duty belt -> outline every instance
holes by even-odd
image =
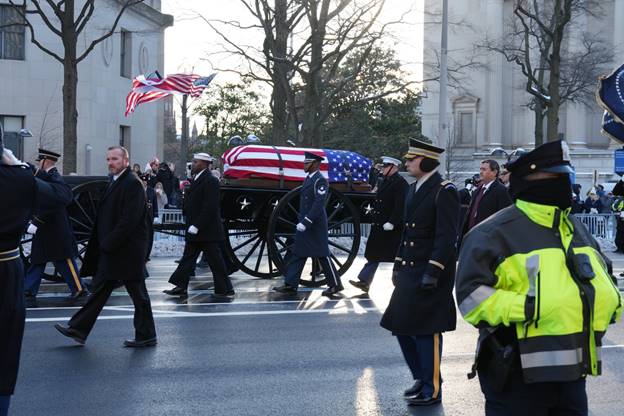
[[[0,262],[5,262],[10,261],[16,259],[18,259],[20,256],[19,248],[17,248],[12,250],[1,252],[0,253]]]

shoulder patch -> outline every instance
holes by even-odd
[[[454,184],[454,183],[449,180],[444,180],[444,181],[440,183],[440,186],[444,188],[456,188]]]

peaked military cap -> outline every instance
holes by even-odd
[[[399,166],[401,165],[401,161],[395,158],[386,156],[382,156],[382,161],[383,165],[392,165]]]
[[[529,152],[522,154],[515,160],[507,164],[507,169],[513,174],[520,176],[524,176],[536,172],[542,172],[563,173],[567,174],[574,173],[570,160],[569,148],[567,144],[564,140],[556,140],[558,141],[548,142],[540,146]]]
[[[38,151],[38,156],[36,160],[36,161],[49,160],[56,162],[61,156],[60,154],[55,152],[39,148]]]
[[[404,154],[404,158],[410,160],[416,157],[421,156],[426,157],[437,160],[441,157],[440,156],[444,151],[444,149],[422,141],[412,138],[410,140],[408,153]]]
[[[313,153],[306,151],[304,153],[304,163],[313,162],[315,161],[322,162],[324,158],[323,157]]]

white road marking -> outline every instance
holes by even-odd
[[[305,309],[301,310],[288,310],[266,311],[242,311],[220,312],[208,312],[204,313],[194,312],[178,312],[164,311],[155,315],[154,319],[165,318],[194,317],[209,317],[232,316],[278,315],[320,313],[330,314],[331,312],[336,313],[335,309]],[[48,317],[44,318],[27,318],[25,322],[52,322],[65,321],[69,317]],[[340,310],[340,314],[357,313],[362,313],[362,310],[368,312],[378,312],[379,308],[371,307],[369,308],[363,308],[356,312],[356,310],[344,308]],[[97,320],[113,320],[134,319],[134,315],[114,315],[110,316],[100,316]]]

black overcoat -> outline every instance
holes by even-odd
[[[5,166],[0,163],[0,189],[2,193],[2,208],[0,216],[0,252],[7,256],[9,251],[15,250],[18,246],[28,222],[34,211],[45,212],[55,211],[67,205],[72,199],[71,190],[65,185],[57,183],[47,183],[34,178],[31,169],[21,166]],[[24,267],[22,260],[17,256],[13,258],[7,257],[0,264],[0,395],[4,396],[13,395],[17,378],[25,319],[25,306],[23,293]]]
[[[393,262],[396,256],[397,250],[401,241],[403,229],[403,220],[405,196],[409,186],[404,178],[398,172],[386,178],[380,183],[375,200],[373,204],[373,220],[370,234],[367,241],[365,252],[365,256],[368,261],[375,262]],[[394,229],[390,231],[385,231],[382,226],[386,223],[390,223],[394,225]]]
[[[146,193],[140,179],[128,167],[118,178],[107,187],[99,204],[94,231],[90,238],[81,271],[81,276],[96,276],[97,280],[113,280],[126,281],[143,279],[148,238]]]
[[[445,180],[436,172],[416,191],[416,183],[409,186],[405,204],[405,227],[401,244],[395,264],[395,268],[398,272],[394,281],[395,287],[388,306],[381,320],[381,326],[391,331],[396,335],[425,335],[454,330],[456,325],[456,310],[452,292],[454,284],[456,260],[455,246],[459,215],[459,198],[455,185]],[[438,279],[437,288],[430,290],[421,289],[422,278],[425,273]]]
[[[325,208],[325,204],[329,194],[329,186],[327,181],[319,171],[317,171],[305,179],[300,191],[300,202],[298,219],[306,228],[304,232],[296,231],[295,235],[294,254],[300,257],[326,257],[330,255],[328,241],[328,220]]]
[[[484,193],[480,200],[478,208],[476,212],[476,218],[475,225],[478,224],[492,215],[512,204],[513,202],[506,187],[498,180],[494,180],[489,187]],[[469,230],[469,216],[481,188],[479,186],[472,194],[471,200],[465,216],[463,219],[462,230],[460,242]]]
[[[78,254],[77,244],[70,223],[68,213],[65,206],[53,212],[47,213],[35,212],[31,222],[37,227],[37,231],[33,237],[31,245],[31,256],[30,260],[32,264],[43,264],[52,261],[60,261],[71,258],[76,258]],[[52,182],[64,185],[64,181],[56,168],[52,168],[47,172],[43,170],[37,171],[36,177],[46,182]]]
[[[187,232],[185,240],[195,242],[218,242],[224,240],[224,234],[220,210],[220,187],[218,179],[213,176],[209,170],[204,170],[196,180],[191,181],[191,185],[185,193],[183,211],[185,217],[187,228],[192,225],[198,228],[198,233],[194,235]]]

